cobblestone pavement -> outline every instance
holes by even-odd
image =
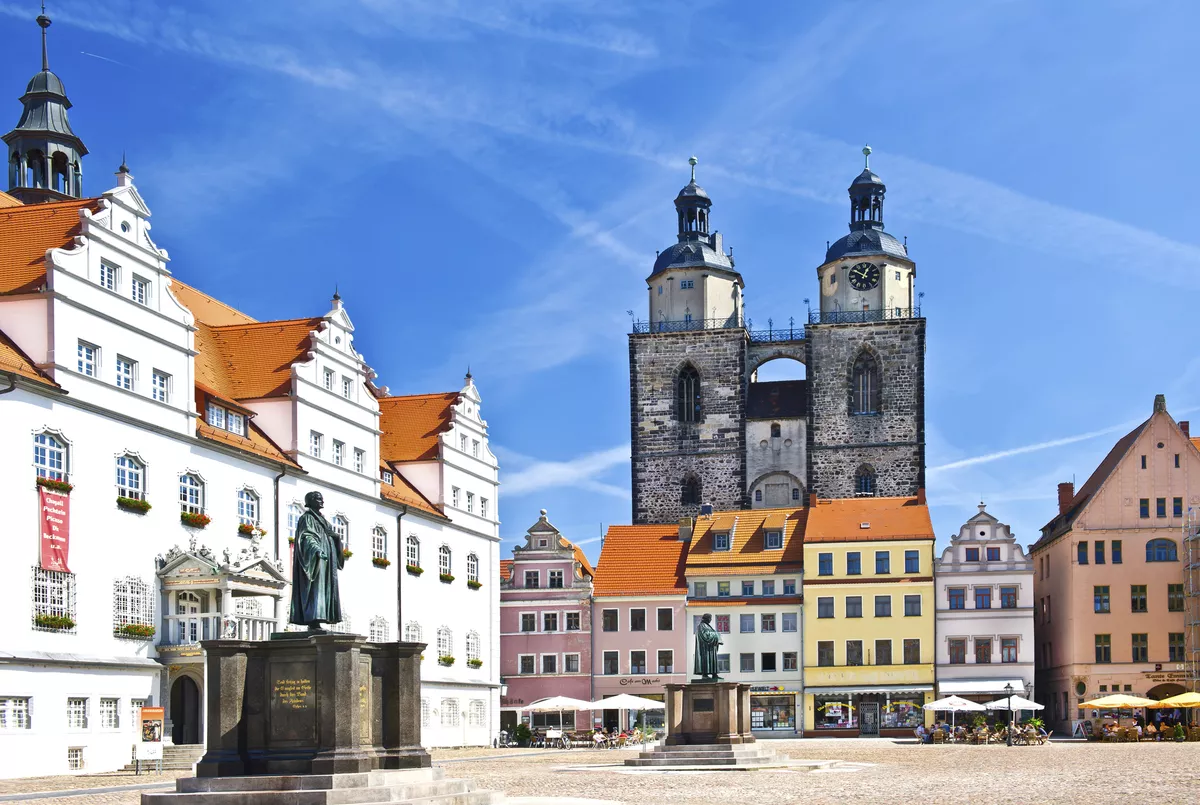
[[[717,805],[752,802],[756,805],[827,803],[850,805],[873,803],[1006,803],[1085,803],[1089,805],[1135,802],[1169,805],[1198,802],[1200,787],[1200,744],[1115,744],[1053,743],[1043,747],[965,746],[924,746],[880,740],[771,740],[769,747],[797,759],[843,760],[843,764],[827,771],[687,772],[668,773],[625,768],[620,762],[632,753],[624,751],[484,749],[434,750],[434,761],[444,763],[448,776],[472,778],[479,786],[506,791],[511,797],[567,797],[618,802],[627,805]],[[171,781],[175,775],[147,776],[110,774],[0,781],[0,796]],[[137,805],[141,791],[120,791],[22,801],[56,805]]]

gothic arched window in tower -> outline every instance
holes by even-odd
[[[870,353],[864,350],[859,355],[855,362],[851,375],[851,397],[850,414],[874,414],[880,411],[880,399],[881,375],[878,363]]]
[[[872,497],[876,495],[876,474],[874,469],[868,465],[863,465],[858,468],[855,477],[855,497]]]
[[[682,488],[681,501],[683,505],[699,505],[701,501],[701,485],[700,480],[696,475],[690,474],[683,479]]]
[[[697,370],[691,365],[687,365],[680,370],[677,381],[677,417],[680,422],[689,423],[695,423],[700,421],[702,409],[702,404],[700,376]]]

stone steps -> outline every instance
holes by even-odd
[[[204,746],[199,744],[191,745],[168,745],[163,747],[162,770],[191,770],[204,753]],[[130,772],[135,770],[135,763],[131,762],[121,770]],[[144,761],[143,765],[152,764],[154,761]]]
[[[744,769],[777,766],[787,762],[777,756],[775,750],[752,744],[736,744],[692,745],[658,746],[652,750],[639,753],[638,757],[625,760],[625,765],[635,767],[719,767]]]

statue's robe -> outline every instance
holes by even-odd
[[[328,522],[319,512],[308,509],[299,518],[296,526],[293,558],[292,591],[290,622],[303,625],[315,626],[321,623],[338,623],[342,620],[337,572],[344,564],[341,541]]]
[[[710,625],[701,621],[698,625],[695,638],[695,652],[694,673],[699,676],[711,677],[717,675],[717,649],[721,642],[720,634]]]

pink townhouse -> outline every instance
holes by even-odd
[[[594,695],[598,700],[625,693],[662,701],[666,684],[687,682],[687,640],[690,634],[685,613],[687,594],[684,565],[687,543],[680,540],[677,525],[610,526],[604,542],[595,577],[592,621],[597,624],[592,659]],[[607,728],[629,728],[637,714],[613,710],[597,710],[593,717]],[[644,711],[647,726],[663,728],[663,710]]]
[[[559,727],[559,713],[530,714],[520,708],[544,698],[562,695],[591,702],[591,649],[592,631],[591,602],[594,572],[582,550],[561,536],[542,510],[539,519],[527,532],[525,545],[513,547],[513,559],[501,562],[501,726],[511,732],[520,720],[535,728]],[[576,729],[576,713],[562,713],[562,727]],[[579,713],[579,728],[587,728],[590,713]]]

